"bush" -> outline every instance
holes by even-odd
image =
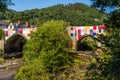
[[[92,76],[92,80],[96,80],[100,79],[101,80],[119,80],[120,78],[120,67],[119,69],[120,65],[120,32],[119,34],[120,30],[120,29],[110,29],[109,31],[108,29],[107,35],[102,37],[102,39],[105,43],[106,47],[106,50],[107,51],[103,52],[101,56],[97,56],[95,57],[96,61],[96,63],[92,63],[89,68],[90,69],[90,73],[88,73]]]
[[[0,64],[3,63],[4,63],[4,59],[2,58],[0,58]]]
[[[1,28],[0,31],[0,40],[4,38],[4,32]]]
[[[67,65],[67,67],[70,66],[71,62],[70,55],[69,56],[68,51],[70,47],[70,43],[71,39],[66,35],[66,31],[65,28],[68,24],[66,22],[62,21],[49,21],[45,23],[40,27],[38,28],[36,32],[34,32],[31,36],[31,40],[28,41],[24,47],[23,53],[24,59],[25,59],[27,68],[23,67],[23,69],[21,68],[18,73],[17,72],[16,79],[18,79],[23,80],[22,76],[24,76],[24,79],[27,79],[29,74],[29,79],[36,80],[38,79],[41,80],[46,80],[48,79],[43,79],[44,75],[45,77],[44,73],[47,74],[53,73],[61,69],[64,69]],[[28,67],[28,66],[32,66],[33,67]],[[37,76],[38,74],[39,76],[39,77]],[[36,76],[38,77],[35,77]],[[34,79],[33,78],[34,76]]]
[[[77,42],[77,50],[80,51],[91,51],[95,52],[96,51],[98,46],[97,45],[98,40],[94,37],[90,36],[86,36],[88,37],[85,37],[81,39]]]

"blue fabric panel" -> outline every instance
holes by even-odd
[[[73,37],[74,35],[75,34],[71,33],[70,36]]]
[[[96,34],[97,33],[93,32],[92,36],[96,36]]]

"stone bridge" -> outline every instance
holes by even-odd
[[[18,52],[22,51],[23,46],[25,41],[31,38],[30,37],[31,32],[35,31],[37,29],[35,28],[15,28],[13,24],[11,22],[9,26],[7,26],[9,27],[4,29],[5,37],[5,53],[10,52],[10,53],[14,52]]]
[[[97,35],[105,34],[105,31],[104,33],[106,26],[102,25],[99,26],[71,26],[67,27],[68,34],[71,38],[72,40],[71,45],[72,49],[78,49],[79,46],[81,46],[77,43],[80,41],[84,38],[86,37],[90,37],[97,40],[99,42],[97,43],[99,47],[100,45],[101,47],[101,42],[100,41],[97,37],[99,36]]]
[[[8,26],[9,27],[4,29],[5,37],[5,50],[6,54],[8,52],[12,53],[13,52],[18,52],[22,51],[23,47],[24,44],[26,40],[30,39],[30,36],[31,32],[35,31],[37,29],[35,28],[15,28],[13,24],[12,23]],[[91,36],[96,38],[98,33],[98,35],[103,34],[104,34],[105,26],[103,25],[101,26],[70,26],[66,28],[68,32],[68,34],[71,38],[72,40],[71,45],[72,49],[77,49],[79,47],[78,42],[79,41],[87,35],[87,36],[91,35]]]

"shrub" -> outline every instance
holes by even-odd
[[[45,23],[37,29],[38,30],[31,35],[31,40],[28,41],[24,47],[23,53],[24,59],[25,59],[27,68],[22,67],[24,68],[23,69],[21,68],[16,76],[16,79],[18,79],[22,80],[21,76],[22,77],[23,75],[25,80],[26,79],[28,78],[33,80],[33,76],[35,80],[38,78],[40,80],[48,80],[42,78],[46,76],[41,74],[45,74],[43,73],[48,74],[53,73],[55,72],[66,67],[66,66],[70,66],[71,62],[70,55],[69,56],[68,51],[70,47],[70,43],[71,39],[66,34],[66,30],[65,28],[68,24],[66,22],[62,21],[48,21]],[[33,67],[28,67],[28,66],[32,66]],[[36,75],[39,75],[39,78],[38,76]],[[27,76],[28,75],[30,76]]]
[[[120,65],[120,32],[119,34],[120,30],[120,29],[111,29],[106,33],[109,33],[105,36],[101,36],[103,37],[101,39],[105,42],[106,50],[107,51],[103,52],[101,56],[97,56],[95,57],[96,61],[96,63],[92,63],[90,66],[91,70],[90,68],[90,73],[88,73],[92,76],[92,80],[99,80],[97,79],[104,80],[119,80],[120,78],[120,67],[119,69]]]
[[[4,37],[4,32],[1,28],[0,30],[0,39],[3,39]]]
[[[3,63],[4,63],[4,59],[2,58],[0,58],[0,64]]]
[[[85,51],[89,50],[87,51],[91,51],[95,52],[97,48],[97,40],[94,40],[96,39],[90,36],[89,36],[87,37],[86,37],[82,39],[77,42],[77,50]]]

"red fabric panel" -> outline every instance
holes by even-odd
[[[22,32],[22,28],[19,28],[18,31],[20,34]]]
[[[98,29],[105,29],[107,27],[105,26],[98,26]]]
[[[82,31],[80,30],[79,28],[78,33]]]
[[[78,36],[78,39],[81,39],[82,37],[83,36]]]
[[[96,30],[97,27],[95,26],[93,26],[93,30]]]
[[[81,30],[79,28],[78,32],[78,36],[82,35],[81,34]]]
[[[73,27],[71,27],[71,30],[73,30]]]

